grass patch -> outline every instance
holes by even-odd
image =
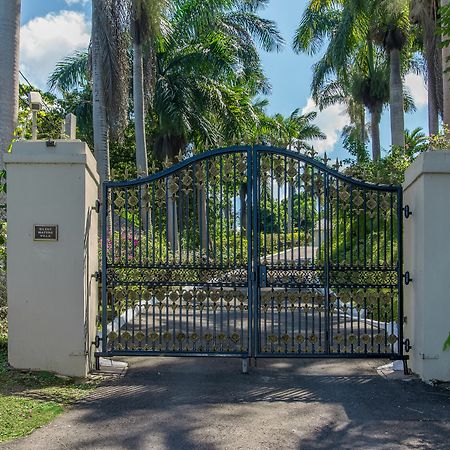
[[[48,372],[21,371],[10,368],[7,363],[7,336],[0,333],[0,442],[24,436],[30,433],[35,429],[45,425],[66,409],[70,405],[85,396],[98,385],[98,380],[84,380],[78,381],[68,377],[61,377]]]

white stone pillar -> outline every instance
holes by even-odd
[[[450,157],[450,151],[435,151],[421,154],[406,172],[404,186],[404,206],[409,205],[412,215],[404,221],[404,270],[410,272],[412,282],[404,288],[405,315],[407,322],[405,328],[405,338],[411,339],[410,368],[425,381],[437,380],[450,381],[450,350],[443,352],[443,345],[450,331]]]
[[[7,245],[8,323],[9,330],[8,347],[10,364],[15,368],[46,370],[70,376],[85,376],[92,367],[96,329],[97,299],[97,283],[92,276],[98,269],[98,216],[94,208],[98,193],[99,179],[94,158],[87,145],[79,140],[56,140],[56,147],[47,147],[46,141],[20,141],[15,143],[11,154],[5,155],[7,171],[8,235]],[[57,225],[57,238],[54,227],[49,225]],[[35,225],[43,226],[35,230]]]

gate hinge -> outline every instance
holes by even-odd
[[[100,336],[96,335],[94,343],[95,347],[98,348],[100,347],[100,343],[102,340],[102,338]]]
[[[410,209],[409,205],[407,205],[403,208],[404,216],[407,220],[412,214],[411,210]]]
[[[99,213],[100,213],[101,203],[98,199],[96,199],[94,207],[93,207],[96,212]]]
[[[102,272],[101,274],[101,270],[95,272],[90,276],[93,278],[98,282],[101,278]]]
[[[411,349],[413,347],[411,346],[409,338],[405,338],[407,339],[404,339],[403,343],[404,345],[404,349],[407,354]]]
[[[406,271],[404,275],[404,281],[405,285],[409,285],[411,281],[412,282],[413,281],[411,277],[410,278],[410,274],[409,271]]]

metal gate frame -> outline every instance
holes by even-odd
[[[381,192],[396,197],[395,215],[397,223],[397,239],[396,286],[398,298],[398,321],[403,322],[403,220],[402,187],[370,184],[344,175],[314,158],[286,149],[259,145],[257,146],[237,146],[208,151],[190,158],[145,178],[120,182],[104,182],[102,189],[101,219],[102,223],[102,268],[101,273],[102,289],[101,336],[97,340],[97,347],[101,346],[101,350],[95,353],[97,364],[100,356],[122,356],[126,355],[141,356],[159,355],[170,356],[205,356],[238,357],[243,358],[246,365],[248,358],[278,357],[323,358],[387,358],[403,360],[405,365],[408,358],[404,353],[403,325],[399,323],[398,333],[397,350],[388,353],[366,352],[334,353],[330,351],[329,333],[330,327],[328,309],[326,313],[326,341],[325,350],[319,353],[277,352],[262,352],[260,339],[261,335],[261,290],[267,275],[267,268],[261,262],[261,218],[259,214],[261,207],[260,201],[261,193],[261,158],[271,155],[280,158],[288,159],[296,162],[300,179],[300,167],[309,167],[321,174],[324,184],[324,250],[325,254],[323,267],[324,277],[323,285],[326,310],[330,303],[330,275],[334,269],[330,259],[330,239],[333,231],[330,225],[330,200],[331,180],[336,180],[339,190],[339,183],[346,183],[353,188],[377,193],[378,213]],[[247,350],[242,352],[204,351],[151,351],[140,349],[131,350],[127,348],[119,350],[108,348],[108,319],[107,315],[108,297],[108,272],[110,265],[107,260],[108,216],[114,214],[112,195],[113,189],[125,189],[127,193],[126,202],[128,202],[128,189],[135,188],[164,179],[195,165],[225,155],[247,155],[247,213],[252,225],[247,227],[248,260],[247,270],[248,316],[248,343]],[[366,216],[366,193],[364,193],[364,213]],[[139,193],[139,205],[142,199]],[[391,215],[393,214],[391,199]],[[300,236],[298,240],[300,247]]]

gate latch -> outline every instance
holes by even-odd
[[[407,270],[407,272],[405,272],[404,277],[404,281],[405,285],[409,285],[412,280],[410,276],[410,274]]]

